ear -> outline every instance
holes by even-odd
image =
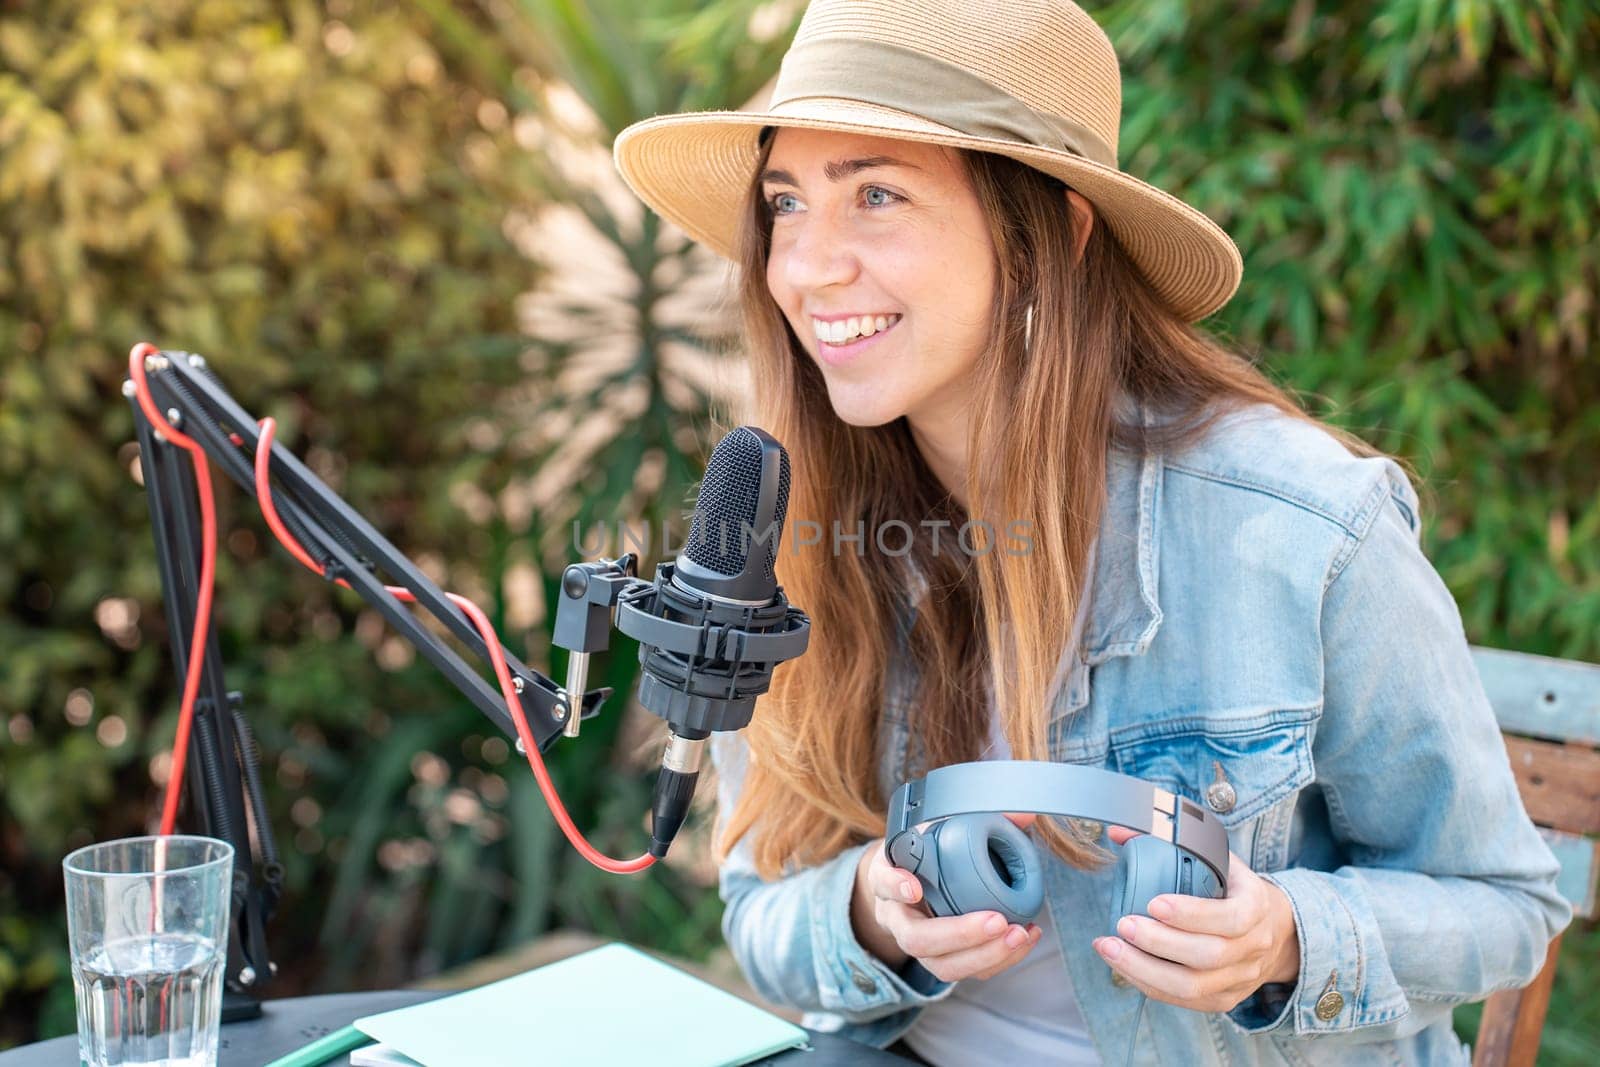
[[[1074,252],[1074,262],[1080,259],[1089,236],[1095,222],[1095,212],[1091,203],[1083,196],[1075,190],[1069,188],[1064,191],[1069,207],[1073,213],[1076,244]]]

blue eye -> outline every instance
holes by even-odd
[[[882,187],[871,185],[863,187],[863,193],[869,207],[885,207],[904,198]],[[775,216],[784,216],[792,213],[781,208],[778,203],[785,198],[793,198],[793,194],[785,192],[779,192],[766,199],[766,205],[771,213]],[[880,200],[871,199],[873,193],[882,194],[884,199]]]

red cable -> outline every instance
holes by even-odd
[[[148,343],[139,343],[131,350],[128,369],[137,389],[136,398],[147,419],[163,433],[170,442],[188,450],[193,459],[202,515],[202,561],[197,605],[179,721],[173,751],[171,773],[163,810],[160,833],[165,836],[173,832],[182,777],[184,773],[192,721],[192,711],[199,684],[210,615],[215,565],[215,515],[208,460],[204,452],[192,439],[172,428],[156,407],[149,393],[144,368],[145,357],[160,351]]]
[[[169,425],[149,395],[144,368],[145,358],[160,351],[152,344],[140,342],[130,352],[129,371],[142,412],[167,440],[189,451],[193,457],[201,503],[203,532],[200,588],[191,651],[160,832],[165,836],[173,832],[196,696],[211,606],[215,558],[215,517],[207,456],[198,444]],[[496,635],[488,619],[476,605],[454,593],[445,594],[471,619],[483,638],[518,735],[543,796],[569,842],[594,866],[613,873],[636,873],[654,864],[656,858],[647,853],[629,861],[614,860],[595,849],[575,826],[560,799],[531,732]],[[269,417],[259,420],[260,433],[254,460],[255,486],[262,513],[277,539],[303,565],[323,577],[326,569],[307,553],[281,522],[273,501],[270,483],[270,456],[276,421]],[[385,590],[402,602],[413,603],[416,597],[406,588],[385,585]],[[344,579],[335,579],[338,585],[351,588]],[[229,435],[236,444],[243,444],[238,435]]]
[[[647,854],[631,861],[618,861],[602,855],[591,846],[572,822],[557,793],[527,722],[498,639],[489,620],[475,604],[460,595],[447,593],[450,600],[469,616],[483,637],[519,738],[547,803],[569,841],[594,865],[615,873],[632,873],[652,865],[656,858]],[[310,557],[281,522],[273,502],[269,478],[270,451],[275,434],[275,420],[268,417],[259,420],[260,433],[255,459],[256,491],[267,523],[281,543],[301,562],[321,576],[325,570]],[[403,602],[415,603],[415,596],[405,587],[385,586],[385,590]],[[350,588],[342,578],[337,584]]]

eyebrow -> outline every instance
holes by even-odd
[[[900,167],[915,170],[922,170],[917,165],[891,157],[879,155],[875,156],[829,162],[824,165],[824,174],[830,182],[837,182],[848,176],[868,169],[884,167]],[[776,182],[799,186],[798,182],[790,172],[780,169],[766,169],[759,177],[760,183]]]

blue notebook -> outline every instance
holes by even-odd
[[[357,1029],[426,1067],[485,1067],[518,1064],[649,1064],[653,1067],[707,1067],[743,1064],[807,1042],[806,1030],[629,946],[613,943],[470,991],[354,1021]]]

